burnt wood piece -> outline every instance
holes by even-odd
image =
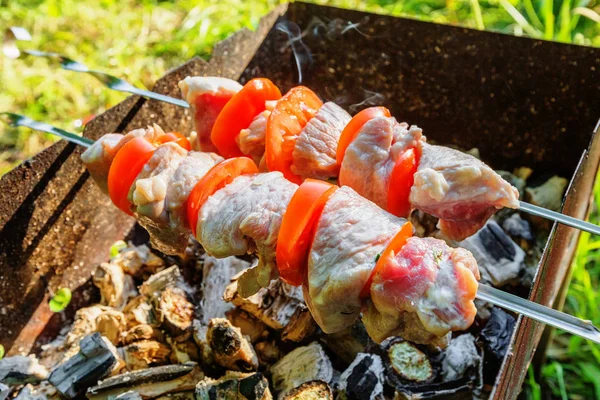
[[[226,399],[249,400],[273,400],[269,388],[268,380],[260,373],[242,373],[229,371],[221,378],[216,380],[212,379],[206,379],[198,383],[195,392],[195,400],[215,400]]]
[[[469,332],[455,337],[451,340],[448,346],[444,351],[441,363],[441,377],[443,381],[449,382],[461,379],[469,375],[479,377],[482,375],[483,359],[480,349],[478,348],[474,337]]]
[[[145,295],[141,295],[129,301],[123,310],[123,312],[126,318],[128,327],[132,328],[138,325],[147,325],[156,328],[160,327],[160,322],[150,301]]]
[[[137,279],[141,279],[145,280],[153,274],[164,268],[165,264],[164,260],[152,253],[151,248],[144,244],[142,245],[129,247],[122,250],[111,260],[111,264],[115,264],[121,267],[124,273],[132,276]]]
[[[64,397],[71,399],[83,394],[90,387],[109,374],[117,363],[117,358],[109,342],[98,333],[87,336],[81,340],[79,352],[68,360],[53,370],[48,379]]]
[[[112,262],[110,263],[101,263],[94,272],[92,279],[95,286],[99,288],[101,296],[100,304],[122,310],[129,300],[137,295],[137,291],[132,277],[124,273],[122,267]]]
[[[211,348],[214,359],[217,363],[226,369],[245,372],[258,370],[258,359],[253,347],[247,338],[242,335],[240,328],[234,327],[227,319],[221,318],[216,318],[211,320],[208,326],[207,337],[207,341]]]
[[[127,369],[130,371],[145,369],[151,366],[165,364],[170,361],[171,348],[167,345],[153,340],[142,340],[133,343],[122,348]]]
[[[117,346],[121,343],[122,336],[126,329],[126,318],[122,312],[115,310],[107,310],[98,316],[95,321],[96,325],[96,331],[108,339],[113,345]]]
[[[318,331],[318,326],[314,320],[307,306],[301,303],[298,307],[288,323],[283,330],[280,337],[285,341],[300,342],[310,339]]]
[[[140,286],[140,293],[150,298],[158,298],[162,291],[169,287],[179,286],[183,281],[178,265],[174,265],[170,267],[154,274]]]
[[[164,342],[165,338],[163,332],[156,328],[146,324],[141,324],[133,327],[124,333],[122,339],[123,344],[127,345],[137,341],[144,340],[154,340],[160,342]]]
[[[484,377],[487,384],[493,382],[509,349],[516,321],[514,317],[498,307],[491,308],[491,314],[486,324],[480,333],[479,340],[482,344],[485,352]]]
[[[283,400],[314,400],[319,399],[328,400],[332,400],[334,399],[332,391],[327,382],[319,380],[312,381],[306,382],[290,391],[288,394],[283,397]]]
[[[125,391],[129,390],[138,393],[142,399],[148,399],[157,397],[168,394],[193,390],[196,385],[204,376],[197,364],[193,363],[182,364],[163,366],[145,369],[115,376],[104,380],[88,390],[87,395],[88,399],[93,400],[107,400]]]
[[[140,400],[144,399],[140,396],[140,394],[132,390],[125,392],[117,395],[114,399],[115,400]]]
[[[351,326],[339,332],[322,336],[320,340],[325,346],[346,363],[349,364],[353,362],[359,353],[366,353],[368,346],[373,344],[362,322],[358,321]]]
[[[10,395],[11,389],[11,388],[6,385],[2,383],[0,383],[0,400],[4,400]]]
[[[261,367],[268,367],[277,361],[281,358],[282,352],[279,347],[275,341],[263,341],[255,344],[254,347],[258,357],[259,361]]]
[[[159,319],[166,331],[174,337],[180,337],[191,332],[194,315],[194,307],[191,302],[190,296],[181,287],[168,287],[162,291],[158,297],[158,303],[156,309]]]
[[[319,343],[313,342],[306,346],[296,348],[282,358],[276,363],[271,366],[270,370],[272,379],[273,388],[283,396],[296,387],[308,381],[319,380],[330,383],[333,376],[333,368],[330,360]]]
[[[342,374],[338,386],[342,398],[349,400],[358,400],[362,399],[375,400],[383,399],[385,384],[385,368],[382,360],[379,355],[366,353],[360,353],[350,365]]]
[[[242,334],[249,337],[252,343],[255,343],[260,340],[267,338],[269,334],[268,327],[263,322],[252,316],[248,313],[238,308],[235,308],[225,313],[226,318],[236,327],[240,328]]]
[[[167,338],[167,342],[171,347],[170,361],[174,364],[182,364],[188,362],[198,362],[200,359],[200,351],[196,343],[192,339],[182,342],[177,341],[171,338]]]
[[[7,357],[0,359],[0,382],[9,385],[18,385],[39,382],[48,378],[49,373],[45,366],[40,364],[37,358],[33,355],[26,356],[16,355],[18,356]]]
[[[160,396],[155,399],[156,400],[195,400],[194,390],[188,390],[190,391],[185,391],[176,393],[172,393],[165,395]]]

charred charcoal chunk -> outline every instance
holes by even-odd
[[[222,399],[257,400],[271,400],[272,396],[270,392],[268,382],[264,376],[260,373],[242,373],[230,371],[218,380],[208,378],[200,381],[196,387],[195,396],[195,400],[218,400]]]
[[[306,382],[290,391],[282,400],[315,400],[319,399],[328,400],[333,400],[333,394],[327,382],[317,380],[313,381]]]
[[[199,380],[204,379],[204,374],[196,363],[181,364],[155,367],[127,373],[119,375],[106,379],[90,389],[87,394],[88,399],[93,400],[109,400],[122,393],[127,391],[131,391],[138,394],[141,398],[148,399],[175,393],[193,390]]]
[[[534,238],[532,230],[530,225],[528,221],[521,218],[521,216],[517,213],[515,213],[506,219],[502,223],[502,227],[512,238],[517,239],[522,239],[526,241],[532,241]]]
[[[5,400],[9,395],[11,391],[11,388],[6,385],[2,383],[0,383],[0,400]]]
[[[194,308],[186,292],[182,289],[178,287],[168,287],[161,292],[158,298],[158,302],[157,311],[158,317],[166,331],[173,336],[178,337],[190,332],[192,327],[192,323],[194,315]]]
[[[491,316],[484,328],[481,330],[480,339],[482,342],[487,356],[490,356],[494,360],[498,367],[504,358],[509,347],[516,321],[514,317],[497,307],[491,309]]]
[[[310,339],[317,331],[318,327],[311,314],[307,306],[303,304],[299,304],[297,310],[292,316],[289,322],[283,330],[281,336],[284,341],[300,342]]]
[[[140,245],[127,248],[120,251],[115,258],[110,261],[112,263],[120,266],[125,273],[130,275],[137,279],[144,279],[164,268],[165,264],[161,258],[153,254],[147,245]]]
[[[283,396],[296,387],[306,382],[316,380],[321,380],[330,383],[333,376],[333,368],[331,362],[318,342],[313,342],[306,346],[296,348],[271,366],[270,370],[272,377],[272,383],[275,390]]]
[[[352,363],[342,374],[340,379],[339,388],[343,398],[349,400],[356,400],[365,399],[374,400],[383,398],[384,382],[385,369],[381,357],[375,354],[360,353]]]
[[[108,310],[99,315],[96,319],[96,331],[108,339],[113,345],[118,346],[121,340],[123,334],[126,328],[126,318],[122,312],[115,310]]]
[[[200,351],[196,343],[191,339],[184,342],[177,341],[171,338],[167,338],[167,342],[171,347],[170,361],[174,364],[182,364],[188,362],[198,362],[200,359]]]
[[[100,289],[101,299],[100,304],[116,308],[118,310],[122,310],[127,303],[129,299],[135,297],[137,293],[133,279],[130,275],[126,275],[123,270],[119,265],[112,263],[102,263],[95,271],[92,277],[94,285]]]
[[[221,318],[215,318],[210,321],[207,334],[207,340],[212,350],[213,357],[218,364],[229,369],[239,371],[255,371],[258,367],[258,358],[253,348],[245,336],[243,336],[239,328],[233,326],[227,319]]]
[[[441,364],[441,376],[443,380],[447,382],[461,379],[466,376],[473,376],[473,379],[477,379],[481,374],[479,371],[482,365],[482,357],[479,350],[476,345],[475,339],[472,335],[467,333],[454,338],[450,342],[449,346],[444,350],[443,357]]]
[[[255,347],[259,360],[260,364],[265,366],[269,366],[281,358],[281,352],[275,341],[264,341],[256,344]]]
[[[136,392],[132,390],[128,391],[120,394],[115,397],[114,396],[114,400],[142,400],[142,398],[139,393]]]
[[[99,380],[109,375],[113,368],[118,362],[117,358],[114,353],[116,352],[108,340],[104,339],[99,333],[95,333],[82,339],[79,348],[79,352],[53,370],[48,379],[65,398],[72,399],[82,394]]]
[[[150,326],[156,328],[160,327],[160,322],[152,305],[147,297],[142,295],[131,300],[125,307],[123,311],[127,321],[127,327],[131,328],[141,324]]]
[[[254,343],[262,339],[265,339],[269,334],[267,326],[262,322],[257,319],[246,312],[238,308],[234,308],[225,314],[227,318],[231,323],[233,325],[239,328],[244,336],[250,337],[251,342]]]
[[[385,353],[388,364],[388,368],[392,376],[396,377],[403,381],[421,383],[431,381],[434,377],[435,371],[424,346],[417,345],[399,338],[392,338],[383,342],[381,346],[385,349]]]
[[[158,329],[149,325],[145,324],[141,324],[133,327],[124,333],[122,339],[122,343],[126,345],[130,344],[137,341],[144,340],[154,340],[160,342],[164,342],[164,334]]]
[[[135,342],[123,348],[125,362],[128,370],[132,371],[135,370],[145,369],[153,365],[159,365],[168,363],[170,359],[171,348],[163,343],[151,340],[143,340],[141,341]]]
[[[321,340],[329,350],[330,350],[342,360],[348,364],[352,363],[356,358],[359,353],[364,353],[366,350],[368,345],[372,343],[366,330],[364,325],[361,321],[357,321],[352,326],[334,334],[324,335]]]
[[[17,355],[0,359],[0,383],[3,383],[7,385],[16,385],[39,382],[46,379],[49,374],[48,370],[42,365],[41,365],[36,357],[32,355],[28,356]]]
[[[157,298],[163,290],[169,287],[179,286],[184,281],[177,265],[174,265],[153,275],[149,279],[144,282],[140,288],[140,293],[151,298]]]

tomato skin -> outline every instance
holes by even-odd
[[[108,177],[108,191],[112,202],[120,209],[128,215],[133,215],[131,208],[131,203],[128,199],[129,192],[135,180],[148,160],[150,159],[156,148],[153,144],[142,138],[135,138],[123,146],[116,154],[110,167]]]
[[[218,116],[213,126],[211,133],[211,141],[218,150],[219,154],[225,158],[240,157],[245,155],[240,150],[236,142],[236,139],[242,129],[246,129],[257,115],[264,111],[266,101],[277,100],[281,98],[281,93],[274,83],[265,78],[256,78],[251,80],[225,104]]]
[[[388,264],[392,264],[392,260],[395,254],[396,254],[401,250],[407,239],[411,237],[413,233],[413,227],[410,222],[406,222],[386,246],[379,258],[367,281],[365,283],[360,293],[360,298],[365,298],[369,296],[372,283],[374,278],[377,274],[385,272],[386,274],[393,273],[404,273],[401,271],[396,271],[396,269],[390,268],[386,268]]]
[[[200,209],[206,200],[217,191],[233,181],[236,178],[241,175],[254,174],[259,172],[258,168],[254,162],[250,159],[245,157],[238,157],[225,160],[215,165],[199,180],[190,193],[185,206],[188,224],[195,237],[198,220],[198,216]]]
[[[415,148],[410,148],[403,153],[395,164],[391,174],[388,190],[387,211],[399,217],[407,217],[411,210],[411,205],[409,199],[411,189],[414,183],[414,174],[417,172],[419,159],[418,152]]]
[[[365,123],[372,119],[383,116],[387,117],[391,117],[390,111],[384,107],[371,107],[361,111],[355,115],[343,130],[340,136],[336,153],[336,160],[339,166],[341,165],[346,151],[349,146],[354,140]]]
[[[292,172],[293,155],[296,139],[310,119],[313,118],[323,103],[313,91],[303,86],[299,86],[292,89],[277,102],[267,121],[265,144],[265,157],[268,171],[279,171],[283,173],[285,178],[299,185],[303,180]]]
[[[276,252],[276,259],[281,279],[288,284],[299,286],[303,283],[308,261],[308,256],[313,240],[317,224],[327,201],[338,187],[326,182],[307,178],[299,187],[292,197],[282,221],[278,237]]]
[[[188,151],[191,151],[191,145],[188,139],[183,135],[177,132],[168,132],[158,138],[155,142],[156,146],[169,142],[173,142],[177,144]]]

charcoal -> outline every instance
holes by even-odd
[[[481,275],[481,282],[498,286],[502,286],[518,278],[520,271],[522,270],[525,258],[525,253],[502,229],[495,221],[489,220],[483,228],[474,235],[459,243],[459,246],[471,251],[477,261]]]
[[[115,397],[114,396],[114,400],[142,400],[142,398],[139,393],[131,390],[120,394]]]
[[[281,352],[275,341],[265,341],[256,343],[254,347],[258,357],[260,365],[267,367],[279,360],[281,357]]]
[[[420,383],[427,383],[432,381],[436,376],[437,371],[431,361],[429,352],[425,346],[415,344],[404,340],[398,337],[389,338],[382,342],[381,347],[384,351],[384,359],[387,365],[388,375],[401,382]]]
[[[124,354],[124,359],[128,370],[131,371],[143,369],[156,365],[162,365],[168,363],[170,360],[171,349],[168,345],[152,340],[141,340],[126,346],[122,349]]]
[[[141,324],[150,326],[157,329],[161,324],[152,305],[147,297],[143,295],[141,295],[129,301],[123,310],[127,323],[127,327],[131,328]]]
[[[318,327],[311,314],[307,306],[301,303],[296,310],[290,319],[289,323],[286,325],[281,334],[281,338],[285,341],[300,342],[308,340],[318,331]]]
[[[11,391],[11,388],[6,385],[2,383],[0,383],[0,400],[5,400],[9,395]]]
[[[79,309],[75,314],[74,321],[68,333],[67,333],[64,345],[65,347],[65,352],[62,361],[69,359],[72,356],[78,353],[81,340],[85,337],[97,331],[97,326],[96,319],[103,313],[114,310],[110,307],[98,305],[91,306]]]
[[[156,312],[158,317],[166,331],[175,337],[181,337],[185,336],[187,338],[191,337],[192,322],[194,317],[194,308],[187,293],[181,287],[167,287],[162,291],[158,297],[158,303],[156,308]]]
[[[333,400],[334,398],[331,389],[327,383],[323,381],[319,380],[315,380],[304,383],[290,391],[288,394],[283,397],[283,400],[314,400],[318,399],[327,400]]]
[[[108,339],[113,345],[117,346],[121,343],[122,336],[126,328],[126,318],[122,312],[115,310],[107,310],[99,315],[96,319],[96,331]]]
[[[17,355],[15,356],[7,357],[0,359],[0,383],[8,385],[16,385],[39,382],[48,378],[49,372],[44,366],[40,364],[37,358],[33,355],[27,356]]]
[[[170,361],[174,364],[182,364],[188,362],[198,362],[200,359],[200,351],[196,343],[191,339],[184,342],[177,341],[171,338],[167,338],[167,342],[171,347]]]
[[[79,352],[53,370],[48,379],[64,397],[71,399],[83,394],[89,387],[93,385],[99,380],[109,375],[118,362],[114,349],[108,340],[104,339],[98,332],[83,338],[79,346]]]
[[[449,345],[444,351],[441,367],[441,375],[443,380],[447,382],[461,379],[466,376],[469,372],[480,368],[482,364],[482,358],[475,342],[475,338],[471,334],[467,333],[454,338],[450,341]]]
[[[168,394],[189,391],[193,390],[199,380],[204,379],[204,374],[196,363],[188,363],[155,367],[127,373],[115,376],[104,380],[95,386],[89,389],[87,396],[90,400],[106,400],[111,399],[125,391],[133,391],[143,398],[154,398]]]
[[[270,370],[272,377],[272,383],[275,390],[283,396],[296,387],[306,382],[316,380],[321,380],[327,383],[331,382],[333,374],[333,368],[331,362],[318,342],[313,342],[306,346],[296,348],[271,366]]]
[[[174,265],[153,275],[140,286],[140,293],[151,298],[157,298],[163,290],[169,287],[179,286],[182,282],[182,278],[178,265]]]
[[[15,400],[48,400],[48,396],[44,393],[38,393],[35,389],[31,384],[28,384],[20,390],[18,394],[14,399]]]
[[[534,238],[532,230],[530,225],[528,221],[523,219],[518,213],[513,213],[509,218],[505,219],[502,223],[502,228],[514,239],[523,239],[527,241],[532,241]]]
[[[348,364],[352,363],[359,353],[364,353],[370,343],[372,343],[362,321],[357,321],[350,327],[336,333],[325,335],[320,339],[324,345],[342,360]]]
[[[211,348],[214,359],[221,366],[231,370],[240,371],[255,371],[258,367],[258,358],[252,346],[246,337],[243,336],[240,329],[232,325],[227,319],[221,318],[214,318],[209,323],[207,335],[207,340]]]
[[[98,287],[100,291],[101,299],[100,304],[118,309],[122,310],[129,300],[137,295],[137,291],[132,277],[124,273],[122,267],[113,263],[102,263],[95,271],[92,277],[94,285]]]
[[[195,390],[195,400],[218,400],[222,399],[253,400],[271,400],[272,396],[269,389],[269,385],[267,379],[260,373],[242,373],[230,371],[218,380],[208,378],[199,382]]]
[[[149,325],[145,324],[141,324],[133,327],[124,333],[122,339],[122,344],[127,345],[137,341],[144,340],[154,340],[160,342],[164,342],[164,334],[158,329]]]
[[[194,390],[188,390],[190,391],[186,391],[175,393],[171,393],[161,396],[155,398],[154,400],[195,400],[195,395]]]
[[[146,279],[151,275],[156,273],[160,270],[164,268],[165,264],[161,258],[153,254],[147,245],[140,245],[131,247],[121,250],[115,258],[110,261],[112,263],[120,266],[125,273],[132,276],[137,279]]]
[[[381,356],[374,354],[360,353],[345,371],[342,373],[338,387],[344,398],[348,400],[356,400],[367,399],[371,400],[382,399],[383,395],[385,380],[385,370]]]
[[[516,321],[514,317],[497,307],[493,307],[491,311],[491,315],[485,326],[482,330],[480,335],[480,339],[482,342],[487,356],[491,356],[494,361],[499,364],[504,358],[509,347]]]
[[[248,336],[253,344],[260,340],[264,340],[269,334],[267,326],[263,323],[246,312],[238,308],[231,309],[225,314],[227,318],[231,323],[233,325],[239,328],[244,336]]]

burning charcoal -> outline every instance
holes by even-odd
[[[367,346],[370,342],[369,337],[362,322],[358,321],[352,326],[334,334],[324,335],[321,339],[325,346],[348,364],[352,363],[359,353],[365,353]]]
[[[27,356],[17,355],[0,359],[0,382],[9,385],[16,385],[39,382],[46,379],[49,374],[48,370],[42,365],[40,365],[38,359],[33,355]]]
[[[200,352],[198,347],[194,341],[190,340],[183,342],[179,342],[168,337],[167,342],[171,347],[171,351],[170,360],[173,364],[181,364],[192,361],[198,362],[200,358]]]
[[[304,383],[290,391],[287,395],[283,397],[283,400],[314,400],[318,399],[329,400],[334,400],[333,394],[330,387],[326,382],[320,380],[316,380]]]
[[[485,326],[482,330],[480,336],[480,340],[483,342],[486,353],[486,357],[490,356],[498,367],[504,358],[509,347],[516,321],[512,316],[501,309],[493,306],[490,318]]]
[[[237,399],[242,400],[246,399],[259,400],[273,400],[269,388],[268,380],[260,373],[243,373],[228,371],[224,376],[217,380],[208,378],[198,383],[195,392],[195,400]]]
[[[128,391],[123,393],[122,393],[113,398],[115,399],[113,400],[142,400],[142,398],[139,393],[138,393],[134,391]]]
[[[140,286],[140,293],[149,297],[150,298],[157,298],[163,290],[169,287],[179,286],[182,282],[183,279],[177,265],[174,265],[153,275]]]
[[[475,339],[471,334],[467,333],[454,338],[450,342],[449,346],[445,350],[441,365],[441,375],[443,380],[447,382],[457,380],[463,378],[468,372],[475,369],[479,369],[482,363],[482,358],[475,344]]]
[[[318,342],[313,342],[309,345],[297,348],[286,355],[277,362],[271,366],[270,371],[272,375],[272,383],[275,390],[281,393],[281,397],[296,387],[306,382],[316,380],[321,380],[327,383],[331,382],[333,375],[333,368],[331,362]]]
[[[176,337],[191,333],[192,324],[194,313],[194,308],[186,292],[182,289],[178,287],[166,287],[160,294],[158,298],[157,314],[159,319],[167,332]]]
[[[53,370],[48,379],[64,397],[71,399],[85,393],[85,391],[99,380],[109,375],[118,362],[118,358],[115,356],[116,350],[107,339],[103,338],[98,332],[91,335],[84,337],[79,345],[79,352],[62,364]]]
[[[250,337],[251,343],[254,343],[261,339],[265,339],[269,334],[267,326],[265,324],[239,308],[234,308],[226,313],[226,317],[231,323],[233,325],[241,329],[242,335]]]
[[[162,269],[165,265],[163,260],[152,253],[149,247],[145,245],[128,247],[120,252],[111,262],[112,263],[120,266],[124,272],[138,279],[144,279]]]
[[[495,221],[489,220],[483,228],[474,235],[468,238],[458,245],[472,252],[478,264],[481,275],[481,282],[491,284],[494,286],[502,286],[518,278],[525,259],[525,253],[500,227]]]
[[[127,321],[127,326],[131,328],[141,324],[150,326],[156,328],[160,326],[160,322],[154,310],[147,297],[142,295],[135,298],[128,303],[123,310],[125,316]]]
[[[311,314],[307,306],[303,304],[299,304],[298,308],[282,332],[281,337],[283,341],[301,342],[306,340],[313,336],[317,332],[318,327]]]
[[[93,275],[93,284],[99,288],[101,296],[101,304],[115,308],[121,311],[127,303],[129,299],[135,297],[137,293],[133,279],[130,275],[126,275],[119,265],[111,263],[102,263],[96,270]]]
[[[270,327],[279,330],[284,328],[290,321],[297,309],[303,305],[302,291],[300,287],[295,287],[287,284],[280,280],[272,281],[268,288],[264,288],[254,295],[244,299],[238,292],[238,282],[236,278],[227,288],[223,296],[224,300],[232,303],[260,320]]]
[[[89,400],[107,400],[112,399],[125,391],[130,391],[136,393],[142,398],[147,399],[154,398],[168,394],[189,391],[193,390],[199,380],[204,379],[204,374],[196,363],[181,364],[155,367],[127,373],[112,377],[104,380],[96,386],[89,389],[87,396]]]
[[[342,373],[338,387],[340,392],[343,393],[344,398],[348,400],[356,400],[365,399],[374,400],[383,398],[385,369],[381,357],[375,354],[360,353],[347,369]]]
[[[115,310],[107,310],[99,315],[96,319],[96,331],[108,339],[115,346],[119,345],[123,334],[126,328],[126,320],[123,313]]]
[[[131,371],[143,369],[147,368],[152,365],[159,365],[168,363],[171,350],[169,346],[159,342],[151,340],[143,340],[141,341],[135,342],[123,348],[125,362],[128,370]]]
[[[258,343],[254,346],[259,359],[261,365],[270,365],[279,360],[281,356],[281,352],[279,348],[274,341],[266,341]]]
[[[144,324],[140,324],[135,326],[123,334],[122,341],[124,345],[127,345],[137,341],[144,340],[154,340],[160,342],[164,342],[164,334],[160,330],[149,325]]]
[[[220,365],[228,369],[239,371],[252,371],[258,369],[258,358],[252,346],[249,342],[242,334],[240,329],[232,325],[227,319],[221,318],[215,318],[210,321],[207,334],[207,340],[212,350],[213,356],[216,362]]]
[[[502,223],[502,227],[512,238],[517,239],[523,239],[527,241],[532,241],[534,238],[530,225],[528,221],[521,218],[521,216],[517,213],[513,213],[509,218],[505,219]]]

